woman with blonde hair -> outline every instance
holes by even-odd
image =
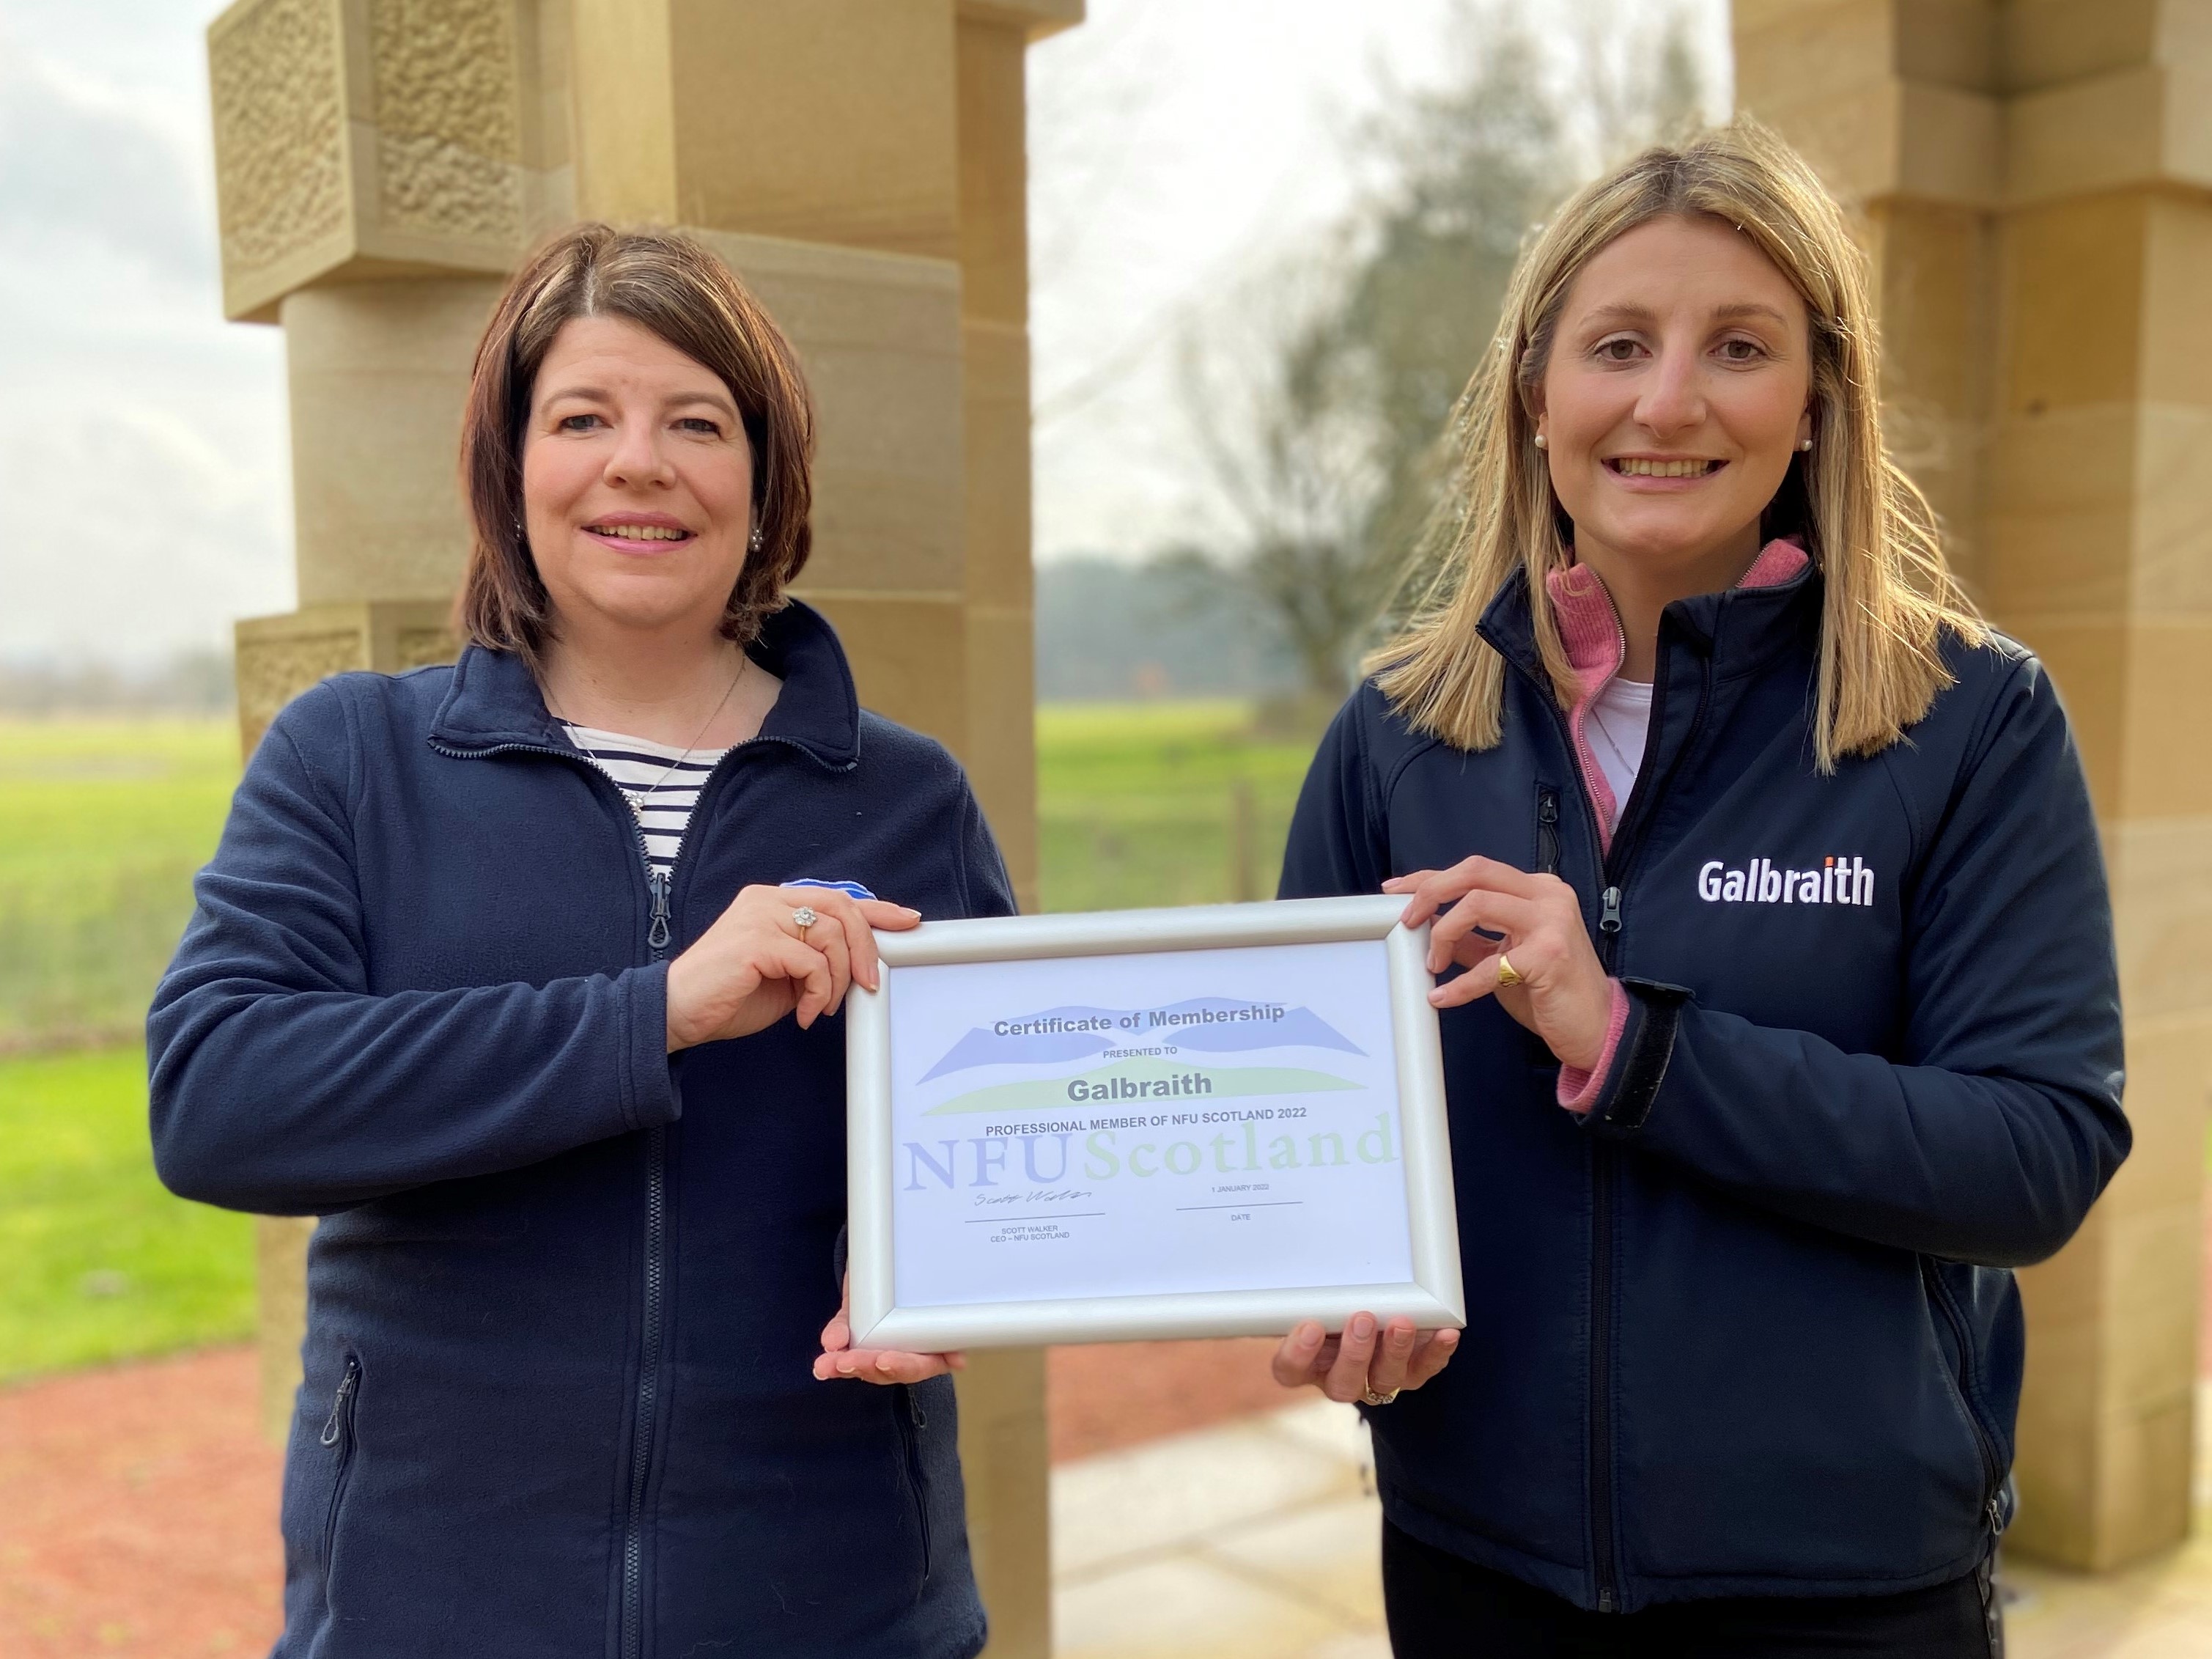
[[[1304,790],[1285,862],[1285,896],[1389,890],[1433,929],[1469,1316],[1459,1357],[1402,1324],[1294,1331],[1276,1358],[1278,1377],[1365,1402],[1384,1503],[1386,1603],[1398,1654],[1990,1655],[2002,1639],[1990,1568],[2006,1522],[2024,1329],[2010,1271],[2063,1245],[2128,1150],[2111,917],[2089,799],[2064,714],[2039,663],[1980,621],[1948,571],[1929,511],[1883,451],[1869,284],[1840,212],[1802,162],[1771,136],[1743,122],[1640,157],[1577,194],[1528,248],[1459,417],[1460,469],[1436,585],[1330,728]]]

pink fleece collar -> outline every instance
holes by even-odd
[[[1619,672],[1625,653],[1625,639],[1615,606],[1601,578],[1589,567],[1577,564],[1549,573],[1546,586],[1577,688],[1568,722],[1577,762],[1597,813],[1602,848],[1607,849],[1620,809],[1589,744],[1585,726],[1590,706],[1607,682]],[[1794,538],[1768,541],[1736,585],[1738,590],[1776,586],[1796,577],[1810,561]]]

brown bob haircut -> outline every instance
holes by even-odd
[[[762,541],[748,556],[726,605],[720,633],[743,647],[752,642],[809,558],[813,410],[794,350],[781,331],[723,261],[690,239],[667,232],[618,230],[589,222],[567,230],[544,245],[508,283],[475,355],[462,434],[461,468],[474,533],[455,613],[455,632],[469,642],[519,653],[535,668],[555,631],[550,601],[523,535],[522,443],[538,373],[562,325],[579,317],[617,317],[635,324],[716,374],[736,403],[751,455],[753,520]]]

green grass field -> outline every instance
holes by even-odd
[[[136,1036],[149,999],[191,908],[190,878],[212,853],[238,773],[236,729],[227,720],[0,720],[0,1054],[58,1044],[82,1045]]]
[[[1038,711],[1037,732],[1042,884],[1046,909],[1065,911],[1222,902],[1273,896],[1289,821],[1313,744],[1255,736],[1246,706],[1231,702],[1145,705],[1048,705]]]
[[[149,1158],[143,1060],[137,1049],[121,1048],[0,1062],[0,1378],[245,1336],[252,1328],[252,1218],[178,1200],[160,1187]]]
[[[146,1005],[191,907],[191,877],[212,853],[237,775],[235,726],[228,721],[0,720],[0,1379],[242,1337],[252,1328],[252,1220],[180,1201],[161,1190],[149,1164],[140,1029]],[[1211,902],[1272,895],[1285,830],[1311,744],[1255,734],[1243,704],[1047,706],[1037,720],[1043,901],[1055,911]]]

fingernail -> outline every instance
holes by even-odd
[[[1393,1349],[1402,1350],[1412,1347],[1414,1339],[1413,1331],[1402,1329],[1394,1329],[1389,1334]]]
[[[1351,1334],[1359,1340],[1365,1340],[1371,1337],[1375,1329],[1374,1322],[1370,1316],[1363,1313],[1355,1316],[1352,1322]]]
[[[1444,1001],[1446,994],[1444,987],[1438,987],[1432,989],[1428,994],[1427,1000],[1433,1006],[1441,1006]]]
[[[902,914],[914,916],[919,918],[922,914],[913,907],[902,906],[897,907]]]
[[[1437,1332],[1434,1340],[1440,1346],[1447,1347],[1455,1346],[1461,1334],[1456,1330],[1448,1328]]]
[[[1322,1326],[1316,1322],[1304,1322],[1298,1326],[1294,1334],[1294,1341],[1301,1347],[1317,1347],[1324,1338],[1325,1333]]]
[[[836,1364],[836,1368],[840,1375],[850,1376],[854,1373],[856,1367],[855,1362],[849,1357],[840,1358]]]

